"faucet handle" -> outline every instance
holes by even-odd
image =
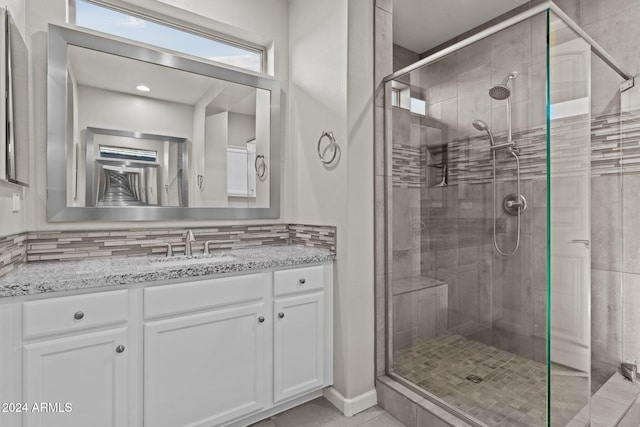
[[[207,240],[204,245],[204,253],[209,255],[210,249],[209,245],[216,242],[213,240]]]
[[[171,244],[172,243],[162,243],[162,245],[167,247],[166,256],[166,257],[170,257],[173,256],[173,248]]]

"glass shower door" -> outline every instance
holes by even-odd
[[[591,111],[591,46],[550,10],[548,16],[549,43],[548,48],[548,160],[549,164],[548,229],[549,326],[549,349],[548,370],[550,377],[549,426],[565,426],[579,413],[588,420],[588,406],[590,395],[591,349],[590,307],[591,277],[590,225]]]
[[[388,374],[475,425],[506,426],[540,426],[546,424],[547,378],[547,281],[546,272],[547,200],[546,51],[546,13],[539,14],[386,83],[387,156],[391,169],[391,183],[387,190],[390,273],[386,291],[390,314],[388,318]],[[519,215],[507,206],[518,192],[526,199],[527,209]]]

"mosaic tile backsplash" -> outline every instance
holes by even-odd
[[[27,257],[27,233],[21,233],[0,238],[0,277],[1,277],[13,270],[26,261]]]
[[[162,243],[172,243],[175,254],[184,252],[184,238],[186,229],[150,229],[89,231],[46,231],[25,233],[0,238],[0,277],[11,271],[24,262],[57,261],[120,256],[134,256],[158,254],[164,254],[166,250]],[[268,224],[266,225],[240,225],[200,228],[192,228],[196,241],[193,245],[194,252],[202,252],[206,241],[211,241],[210,248],[214,250],[251,248],[267,245],[286,245],[290,244],[324,249],[335,252],[336,244],[336,228],[331,226],[323,226],[288,224]]]
[[[289,224],[289,244],[293,245],[320,248],[329,250],[335,253],[336,249],[336,228],[328,226],[302,225],[296,224]]]

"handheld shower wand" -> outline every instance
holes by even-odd
[[[493,240],[495,249],[502,255],[508,256],[515,254],[519,247],[520,242],[521,220],[521,215],[526,207],[526,201],[520,192],[520,164],[518,154],[512,147],[514,143],[510,141],[506,143],[496,145],[493,135],[486,122],[479,120],[475,120],[472,124],[477,130],[486,132],[489,136],[492,155],[492,179],[493,223]],[[517,195],[510,194],[505,199],[503,203],[507,212],[513,215],[517,215],[517,237],[514,249],[510,252],[503,251],[498,244],[497,239],[496,222],[497,218],[496,197],[496,151],[503,148],[507,148],[510,154],[515,158],[517,170]]]

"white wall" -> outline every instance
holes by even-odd
[[[222,112],[217,114],[209,116],[205,118],[205,144],[204,155],[205,163],[203,171],[204,173],[204,194],[203,201],[204,205],[224,207],[228,206],[227,173],[227,150],[229,130],[229,112]]]
[[[369,0],[349,0],[348,19],[348,137],[347,141],[349,166],[347,180],[348,207],[347,216],[347,240],[346,260],[348,267],[346,278],[348,285],[345,291],[347,305],[342,307],[348,321],[346,326],[349,337],[349,347],[346,360],[346,397],[353,398],[374,388],[374,332],[375,328],[374,309],[374,113],[374,2]]]
[[[234,113],[229,113],[229,126],[228,145],[242,148],[246,148],[247,141],[256,137],[256,115],[249,115]]]
[[[263,178],[256,176],[256,194],[255,205],[259,207],[268,207],[271,197],[270,180],[271,170],[269,165],[272,165],[270,145],[268,142],[270,139],[271,126],[270,121],[270,95],[269,91],[263,90],[257,90],[256,97],[256,117],[255,126],[256,148],[256,155],[263,155],[267,166]],[[282,135],[288,134],[283,128]],[[288,165],[284,165],[285,170],[289,170]]]
[[[46,131],[47,27],[49,23],[65,25],[67,0],[26,0],[26,37],[31,45],[32,134],[33,144],[30,151],[33,157],[32,166],[33,171],[32,188],[27,198],[29,206],[26,228],[30,230],[109,229],[139,227],[179,227],[202,226],[235,223],[256,223],[291,222],[289,183],[293,180],[285,165],[289,164],[285,158],[281,181],[281,216],[280,220],[246,221],[164,221],[151,223],[129,222],[101,222],[47,223],[46,218]],[[282,90],[281,97],[286,102],[286,93],[288,86],[288,0],[241,1],[229,0],[183,2],[191,12],[173,6],[179,6],[181,2],[175,1],[164,3],[157,0],[137,0],[121,1],[112,1],[135,8],[144,8],[185,21],[193,22],[201,26],[255,43],[268,45],[273,59],[270,70],[280,82]],[[283,153],[287,153],[287,133],[283,128],[281,145]],[[0,187],[0,210],[3,206],[2,195]],[[284,113],[281,125],[285,126]]]
[[[94,127],[157,134],[185,138],[191,141],[193,130],[193,107],[189,105],[176,103],[100,89],[82,85],[78,85],[78,126],[81,132],[88,127]]]
[[[31,190],[18,186],[0,181],[0,237],[22,232],[27,230],[26,209],[28,205],[25,199]],[[24,0],[0,0],[0,7],[8,7],[23,37],[25,33],[25,7]],[[12,213],[12,194],[18,192],[21,196],[21,210],[17,213]],[[27,45],[29,41],[25,40]]]
[[[150,9],[255,42],[268,44],[274,60],[268,68],[282,84],[282,182],[281,221],[338,226],[338,249],[335,282],[335,331],[334,374],[336,390],[348,399],[374,390],[373,313],[373,122],[373,2],[366,0],[331,0],[320,2],[313,0],[263,0],[258,2],[249,0],[175,0],[172,5],[181,5],[200,16],[155,0],[129,0],[128,4]],[[46,32],[48,23],[64,24],[66,15],[66,0],[27,0],[27,35],[31,43],[33,107],[34,163],[35,177],[29,221],[29,229],[100,229],[150,226],[146,223],[109,222],[61,224],[45,222],[46,180]],[[327,169],[317,159],[316,144],[323,129],[333,131],[341,148],[338,164]],[[191,226],[186,222],[155,222],[154,226]],[[213,225],[232,221],[206,221],[197,225]]]
[[[294,161],[292,171],[296,179],[293,190],[293,213],[298,223],[337,225],[337,260],[335,272],[334,323],[334,387],[342,396],[351,399],[371,391],[374,387],[373,286],[373,16],[373,2],[365,0],[331,0],[320,2],[312,0],[295,0],[290,3],[290,136]],[[323,130],[333,131],[341,150],[338,162],[333,167],[324,167],[317,157],[316,144]]]

